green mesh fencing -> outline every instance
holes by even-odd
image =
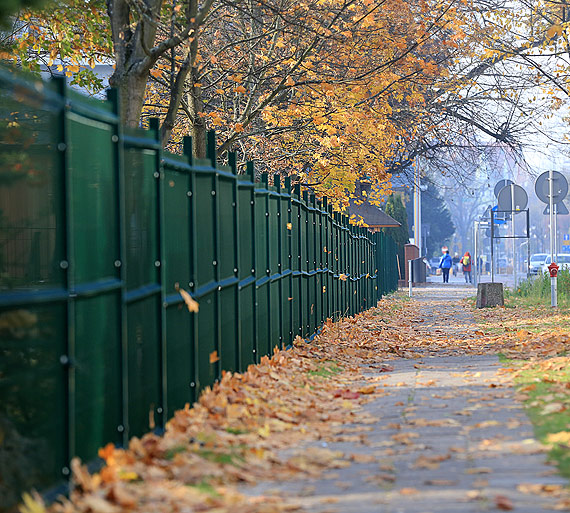
[[[156,120],[149,130],[123,129],[114,93],[107,102],[87,98],[67,89],[63,79],[44,84],[0,69],[0,512],[18,502],[21,492],[30,488],[47,489],[69,476],[69,461],[75,455],[92,462],[101,446],[109,442],[119,444],[165,424],[175,411],[194,401],[201,390],[219,380],[222,370],[243,371],[277,348],[286,348],[296,336],[311,338],[328,318],[352,315],[375,305],[379,298],[397,287],[396,254],[393,242],[383,234],[350,225],[346,216],[333,212],[330,205],[278,176],[263,175],[258,183],[251,162],[245,174],[236,174],[236,155],[229,154],[229,166],[216,166],[214,133],[208,133],[208,159],[193,160],[191,140],[186,138],[184,155],[173,155],[161,150]],[[190,313],[180,292],[186,290],[199,305],[199,312]]]

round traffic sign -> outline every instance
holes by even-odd
[[[514,183],[512,180],[508,179],[503,179],[498,182],[497,183],[494,188],[494,194],[498,199],[498,195],[502,188],[503,188],[508,185],[510,185]]]
[[[552,172],[552,197],[553,203],[560,203],[566,196],[568,192],[568,183],[565,177],[562,173],[555,171],[550,172],[548,171],[541,174],[537,179],[535,183],[535,191],[539,199],[545,203],[549,204],[550,201],[549,196],[550,185],[549,184],[549,176]]]
[[[502,188],[499,193],[497,198],[498,202],[498,206],[500,210],[511,211],[517,211],[524,210],[528,203],[528,196],[525,190],[520,186],[513,183]]]

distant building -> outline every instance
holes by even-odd
[[[348,210],[349,216],[358,220],[362,220],[367,226],[370,231],[377,232],[382,228],[387,227],[398,227],[402,225],[378,207],[369,202],[367,194],[371,190],[371,185],[357,181],[355,190],[354,197],[350,199]]]

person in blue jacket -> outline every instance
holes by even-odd
[[[439,268],[442,269],[443,283],[449,283],[449,273],[452,266],[452,259],[449,254],[449,250],[446,250],[441,258],[439,265]]]

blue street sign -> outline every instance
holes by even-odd
[[[501,212],[502,213],[493,216],[494,222],[494,224],[500,225],[501,224],[505,224],[506,222],[507,221],[503,219],[499,219],[498,216],[504,216],[505,214]],[[493,207],[492,206],[492,211],[496,212],[498,209],[498,205],[497,205]]]
[[[563,240],[568,241],[570,241],[570,234],[563,234]]]

